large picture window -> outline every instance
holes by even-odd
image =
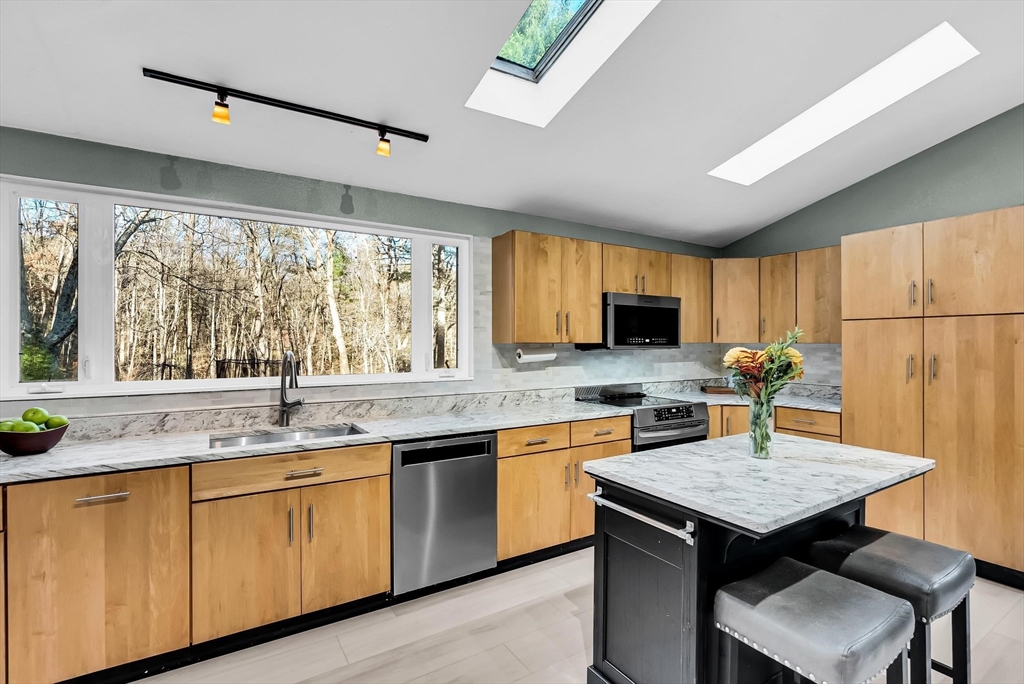
[[[217,389],[271,386],[279,375],[282,354],[293,350],[306,385],[469,378],[469,313],[465,308],[470,241],[464,236],[380,226],[333,224],[319,217],[274,216],[257,209],[184,206],[178,200],[68,191],[76,201],[35,199],[31,188],[5,183],[4,197],[17,216],[17,226],[4,226],[3,241],[18,250],[17,279],[3,278],[2,315],[17,314],[18,340],[4,338],[3,364],[5,395],[45,391],[84,394],[108,392]],[[79,223],[83,253],[102,255],[88,277],[79,278]],[[94,372],[80,373],[78,357],[92,360]],[[48,187],[44,196],[61,197],[59,189]]]

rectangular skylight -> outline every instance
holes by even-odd
[[[533,0],[494,61],[492,68],[518,77],[537,82],[595,11],[601,0]]]
[[[711,171],[709,175],[747,186],[757,181],[975,57],[979,52],[947,23],[943,23]]]

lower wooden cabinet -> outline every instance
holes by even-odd
[[[188,646],[189,642],[189,468],[180,467],[8,486],[7,573],[8,676],[11,682],[56,682]]]
[[[572,483],[570,512],[571,526],[570,539],[578,539],[594,534],[594,503],[586,496],[596,490],[595,480],[583,471],[583,462],[631,453],[631,440],[618,441],[571,448],[570,453],[572,464]]]
[[[708,405],[709,423],[709,432],[708,439],[713,439],[723,437],[722,424],[722,409],[721,405]]]
[[[0,532],[0,684],[6,684],[7,661],[6,656],[6,636],[5,632],[6,618],[6,612],[5,597],[6,593],[3,589],[6,585],[6,577],[4,565],[5,533]]]
[[[745,433],[749,431],[749,406],[745,405],[722,405],[722,436],[730,436]]]
[[[841,443],[841,437],[831,435],[806,432],[777,427],[775,430],[776,433],[813,439],[835,443]]]
[[[498,543],[497,558],[502,560],[569,541],[571,521],[571,461],[570,448],[498,459]]]

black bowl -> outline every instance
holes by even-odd
[[[0,432],[0,451],[13,456],[25,456],[44,453],[56,446],[67,431],[68,424],[57,428],[35,432]]]

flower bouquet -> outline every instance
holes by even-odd
[[[723,362],[725,367],[731,369],[735,390],[738,395],[749,399],[750,411],[749,428],[750,452],[751,457],[765,459],[771,458],[772,443],[771,432],[774,415],[774,396],[792,380],[804,377],[803,356],[792,346],[803,333],[798,327],[787,333],[786,339],[769,344],[764,350],[751,350],[741,347],[732,348],[725,356]]]

